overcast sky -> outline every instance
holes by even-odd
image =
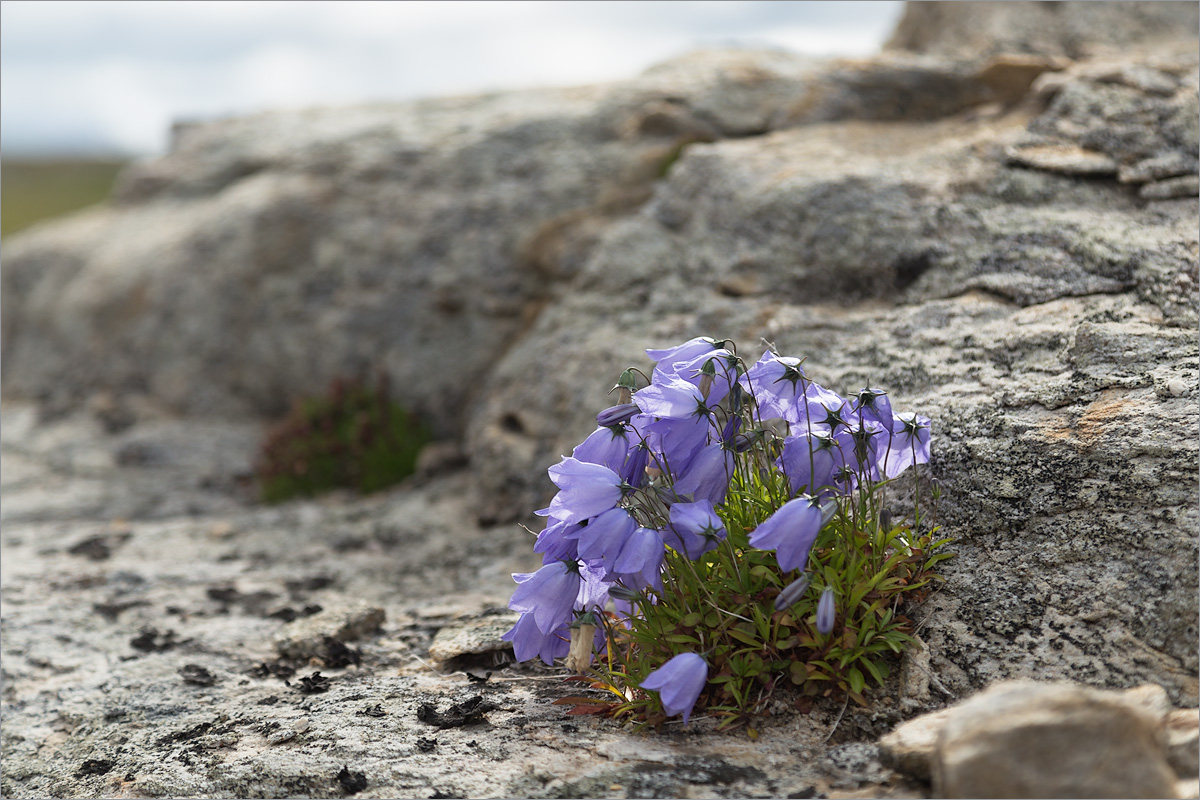
[[[866,55],[876,51],[901,15],[901,2],[793,2],[744,0],[651,2],[447,2],[250,2],[190,2],[5,0],[0,6],[0,148],[4,156],[83,154],[151,155],[163,151],[171,121],[251,112],[264,109],[341,104],[524,87],[581,84],[629,78],[655,63],[703,45],[777,46],[814,55]]]

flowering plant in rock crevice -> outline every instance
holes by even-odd
[[[913,640],[913,624],[904,611],[929,591],[947,542],[921,508],[920,483],[915,482],[912,509],[893,515],[887,496],[897,478],[929,460],[930,420],[911,412],[894,412],[885,391],[868,387],[847,399],[808,378],[800,360],[768,350],[749,367],[731,342],[700,337],[671,348],[645,351],[657,362],[649,379],[630,368],[617,381],[618,402],[597,415],[598,428],[548,472],[559,491],[541,515],[548,519],[534,546],[544,565],[534,573],[520,574],[509,606],[521,616],[504,638],[512,643],[517,661],[540,658],[550,666],[559,658],[612,700],[567,696],[576,713],[603,713],[651,724],[702,710],[728,727],[765,711],[778,689],[791,686],[798,699],[841,692],[862,705],[868,681],[883,685],[891,657]]]

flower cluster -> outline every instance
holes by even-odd
[[[839,618],[837,575],[809,568],[818,538],[834,529],[881,530],[878,490],[910,467],[929,460],[930,422],[924,416],[894,411],[885,391],[869,387],[847,398],[810,380],[799,360],[768,351],[748,367],[729,341],[699,337],[672,348],[645,351],[656,363],[649,378],[627,369],[616,386],[618,403],[598,413],[596,430],[548,472],[558,491],[548,507],[536,513],[548,519],[534,546],[544,565],[533,573],[513,575],[518,585],[509,604],[520,619],[506,635],[520,661],[539,657],[549,665],[562,656],[577,671],[587,670],[595,647],[614,646],[623,632],[648,626],[677,644],[695,642],[699,647],[672,655],[646,675],[643,661],[609,669],[628,686],[657,692],[665,714],[689,716],[706,686],[770,672],[768,665],[753,673],[754,654],[719,644],[722,635],[738,636],[726,622],[752,619],[728,606],[754,595],[773,595],[772,609],[751,616],[768,620],[761,654],[771,655],[772,670],[796,673],[794,651],[806,642],[814,653],[819,640],[806,638],[793,607],[813,593],[815,637],[829,637]],[[888,549],[905,548],[889,528]],[[718,600],[722,586],[735,601]]]

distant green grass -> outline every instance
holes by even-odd
[[[6,158],[0,164],[0,236],[7,236],[42,220],[52,218],[101,202],[110,195],[117,174],[126,162],[113,160],[22,160]]]

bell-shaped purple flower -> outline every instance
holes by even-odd
[[[581,525],[554,521],[538,534],[534,547],[534,552],[543,554],[543,565],[556,561],[572,560],[578,557],[577,543],[575,540],[577,531],[581,529]]]
[[[669,513],[670,527],[663,533],[666,543],[692,560],[699,558],[702,554],[716,548],[726,537],[726,530],[711,501],[706,499],[691,503],[677,503],[671,506]]]
[[[801,496],[787,502],[750,533],[749,542],[754,547],[765,550],[775,550],[777,561],[781,570],[803,569],[806,565],[809,552],[822,526],[822,514],[820,506],[810,496]]]
[[[700,416],[707,417],[710,412],[703,395],[698,387],[677,376],[665,375],[662,380],[640,390],[633,396],[633,400],[644,413],[663,418],[684,419]]]
[[[640,685],[644,689],[658,691],[664,709],[669,716],[682,714],[685,725],[708,679],[708,665],[702,657],[694,653],[682,653],[672,658],[657,670],[652,671]]]
[[[817,628],[821,634],[828,634],[833,630],[836,619],[836,606],[834,592],[832,586],[827,586],[822,593],[818,603],[816,618]]]
[[[532,613],[524,613],[519,618],[514,627],[500,637],[501,639],[512,643],[516,660],[522,662],[539,656],[548,666],[552,666],[555,658],[566,656],[569,650],[568,634],[570,630],[565,623],[555,631],[548,634],[542,632],[535,623]]]
[[[513,578],[518,584],[508,605],[513,610],[532,614],[539,630],[548,634],[570,620],[581,582],[577,564],[561,561],[545,565],[534,573],[514,574]]]
[[[807,432],[802,430],[798,435],[786,437],[779,463],[788,479],[793,492],[805,492],[816,495],[834,484],[834,474],[843,461],[839,444],[830,434],[821,430]]]
[[[930,455],[930,419],[911,412],[902,412],[895,415],[891,436],[881,458],[883,476],[892,479],[914,464],[928,463]]]
[[[600,561],[610,572],[614,569],[616,560],[629,537],[633,534],[637,526],[635,520],[626,509],[617,507],[609,510],[599,515],[580,528],[575,529],[572,533],[577,542],[579,557],[589,561]]]
[[[557,520],[571,523],[584,521],[615,507],[622,497],[621,478],[615,471],[603,465],[584,462],[572,457],[567,457],[548,470],[551,478],[560,491],[553,499],[549,507],[536,513],[551,516]]]
[[[665,551],[665,547],[662,535],[656,530],[639,526],[629,537],[615,561],[613,574],[629,587],[639,590],[650,587],[657,588],[661,587],[661,569]]]
[[[694,501],[706,499],[715,504],[723,502],[729,487],[729,480],[734,466],[734,455],[717,442],[704,446],[683,472],[677,473],[674,488],[678,496],[691,495]]]
[[[879,423],[885,430],[891,430],[893,423],[893,414],[891,404],[886,392],[882,390],[867,387],[860,391],[854,398],[851,408],[856,418],[872,420]]]
[[[720,348],[723,342],[707,337],[697,337],[681,344],[669,348],[657,349],[646,349],[646,354],[653,360],[657,362],[656,369],[663,368],[665,372],[670,366],[679,361],[689,361],[699,356]]]

